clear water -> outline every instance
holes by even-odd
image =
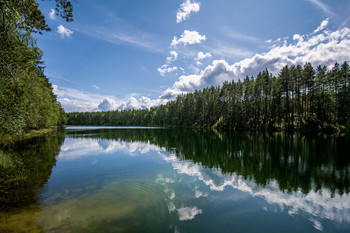
[[[0,232],[350,232],[350,226],[350,139],[345,137],[327,137],[277,133],[271,134],[239,132],[200,131],[157,128],[152,129],[138,128],[125,128],[73,127],[60,134],[44,138],[38,138],[3,147],[0,154]]]

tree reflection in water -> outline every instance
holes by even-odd
[[[88,137],[118,140],[129,142],[145,142],[162,147],[175,154],[178,158],[200,164],[205,167],[212,168],[219,168],[223,174],[234,174],[239,175],[248,180],[253,180],[258,185],[263,187],[271,181],[277,181],[280,190],[289,192],[301,190],[305,195],[312,190],[317,191],[325,187],[333,194],[349,193],[350,179],[350,145],[348,137],[336,137],[281,133],[232,132],[214,132],[210,130],[202,130],[198,131],[179,129],[130,129],[114,130],[99,129],[90,131],[73,131],[68,137]]]
[[[64,134],[62,132],[46,137],[38,137],[1,146],[0,149],[0,232],[40,232],[41,228],[36,225],[36,219],[40,212],[40,194],[41,190],[49,178],[51,173],[52,168],[56,163],[56,158],[59,153],[62,144],[64,140]]]
[[[252,197],[260,197],[270,204],[265,207],[268,212],[275,205],[279,206],[291,215],[305,213],[316,229],[322,229],[321,219],[350,223],[349,180],[350,157],[347,153],[350,149],[349,137],[327,137],[297,134],[214,131],[210,130],[168,129],[164,128],[154,129],[85,129],[66,130],[66,135],[62,134],[48,137],[37,138],[2,147],[0,151],[0,232],[36,232],[62,226],[51,219],[61,210],[79,211],[80,201],[85,200],[85,206],[89,203],[96,208],[85,212],[84,216],[95,217],[103,222],[103,216],[109,213],[116,214],[107,200],[115,200],[128,193],[127,197],[137,197],[131,194],[133,187],[129,185],[122,186],[131,180],[113,180],[100,177],[91,178],[96,174],[102,174],[97,170],[85,173],[85,180],[81,184],[78,176],[75,181],[56,190],[66,193],[66,188],[77,188],[73,185],[81,185],[82,191],[89,188],[84,186],[95,180],[97,185],[96,193],[74,195],[57,203],[52,195],[56,191],[46,191],[46,183],[57,160],[83,161],[81,156],[89,156],[107,153],[114,155],[119,150],[137,154],[144,154],[155,150],[163,160],[167,161],[179,176],[169,177],[162,173],[153,180],[144,180],[157,194],[149,193],[149,199],[154,203],[159,203],[161,195],[158,189],[165,189],[166,203],[160,204],[167,207],[169,214],[177,213],[179,222],[190,221],[206,214],[203,207],[182,198],[189,194],[174,191],[171,187],[177,185],[177,180],[182,180],[181,175],[193,176],[206,185],[207,189],[200,187],[198,183],[194,183],[191,191],[194,199],[210,199],[213,191],[224,191],[225,187],[230,187],[248,194]],[[71,215],[71,222],[79,221],[78,215]],[[145,175],[150,170],[146,168],[139,173]],[[142,212],[138,212],[140,219],[145,219]],[[103,158],[109,164],[108,156]],[[75,171],[73,166],[71,171],[73,176]],[[110,196],[105,196],[110,192],[115,192]],[[130,216],[135,216],[135,212],[130,212]],[[130,209],[133,205],[123,207]],[[185,201],[189,205],[182,205]],[[101,216],[97,217],[98,212]]]

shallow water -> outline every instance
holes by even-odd
[[[68,127],[65,132],[55,136],[34,139],[2,148],[0,155],[0,232],[269,232],[350,232],[350,199],[349,195],[350,177],[350,140],[345,137],[327,137],[277,133],[272,134],[237,132],[199,131],[159,128],[132,128]]]

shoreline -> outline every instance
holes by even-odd
[[[126,128],[134,128],[134,129],[138,128],[142,129],[143,128],[157,129],[166,128],[173,129],[171,128],[182,129],[191,129],[195,130],[202,129],[206,130],[208,129],[212,130],[237,131],[242,132],[246,131],[246,132],[269,133],[277,133],[279,132],[288,133],[315,134],[327,136],[348,136],[350,133],[348,130],[342,130],[338,128],[331,132],[329,131],[316,129],[306,128],[307,127],[296,129],[286,129],[282,127],[264,128],[232,128],[220,126],[215,127],[213,126],[197,126],[199,125],[191,126],[167,126],[149,125],[145,126],[137,125],[138,126],[132,125],[125,126],[115,125],[67,125],[67,127],[88,127],[92,128],[110,127],[111,129],[115,128],[116,129],[121,128],[119,129]]]
[[[27,130],[21,134],[17,135],[10,135],[6,134],[4,135],[0,135],[0,146],[8,145],[9,144],[19,141],[26,140],[37,137],[49,136],[50,135],[54,132],[58,133],[57,132],[61,129],[64,129],[65,127],[60,126],[57,126],[48,128],[41,129],[37,129]]]

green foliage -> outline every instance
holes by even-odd
[[[142,110],[132,110],[101,112],[67,113],[69,125],[79,125],[152,126],[199,127],[212,127],[257,130],[274,130],[278,129],[320,131],[330,133],[341,131],[345,133],[350,132],[350,101],[349,80],[350,72],[348,63],[344,62],[340,67],[337,63],[332,70],[328,71],[326,67],[319,66],[315,71],[309,62],[303,66],[284,66],[277,78],[265,70],[258,74],[256,78],[247,77],[242,81],[225,82],[222,86],[211,87],[192,93],[179,95],[175,100],[154,108]]]
[[[0,2],[0,105],[0,134],[7,134],[14,135],[19,134],[28,129],[36,129],[49,127],[64,124],[65,120],[60,106],[57,102],[50,83],[43,73],[42,51],[36,46],[36,40],[33,38],[32,33],[40,33],[51,30],[46,24],[44,17],[38,7],[38,3],[34,0],[4,0]],[[69,1],[57,1],[56,2],[62,16],[68,21],[72,21],[72,8]]]

